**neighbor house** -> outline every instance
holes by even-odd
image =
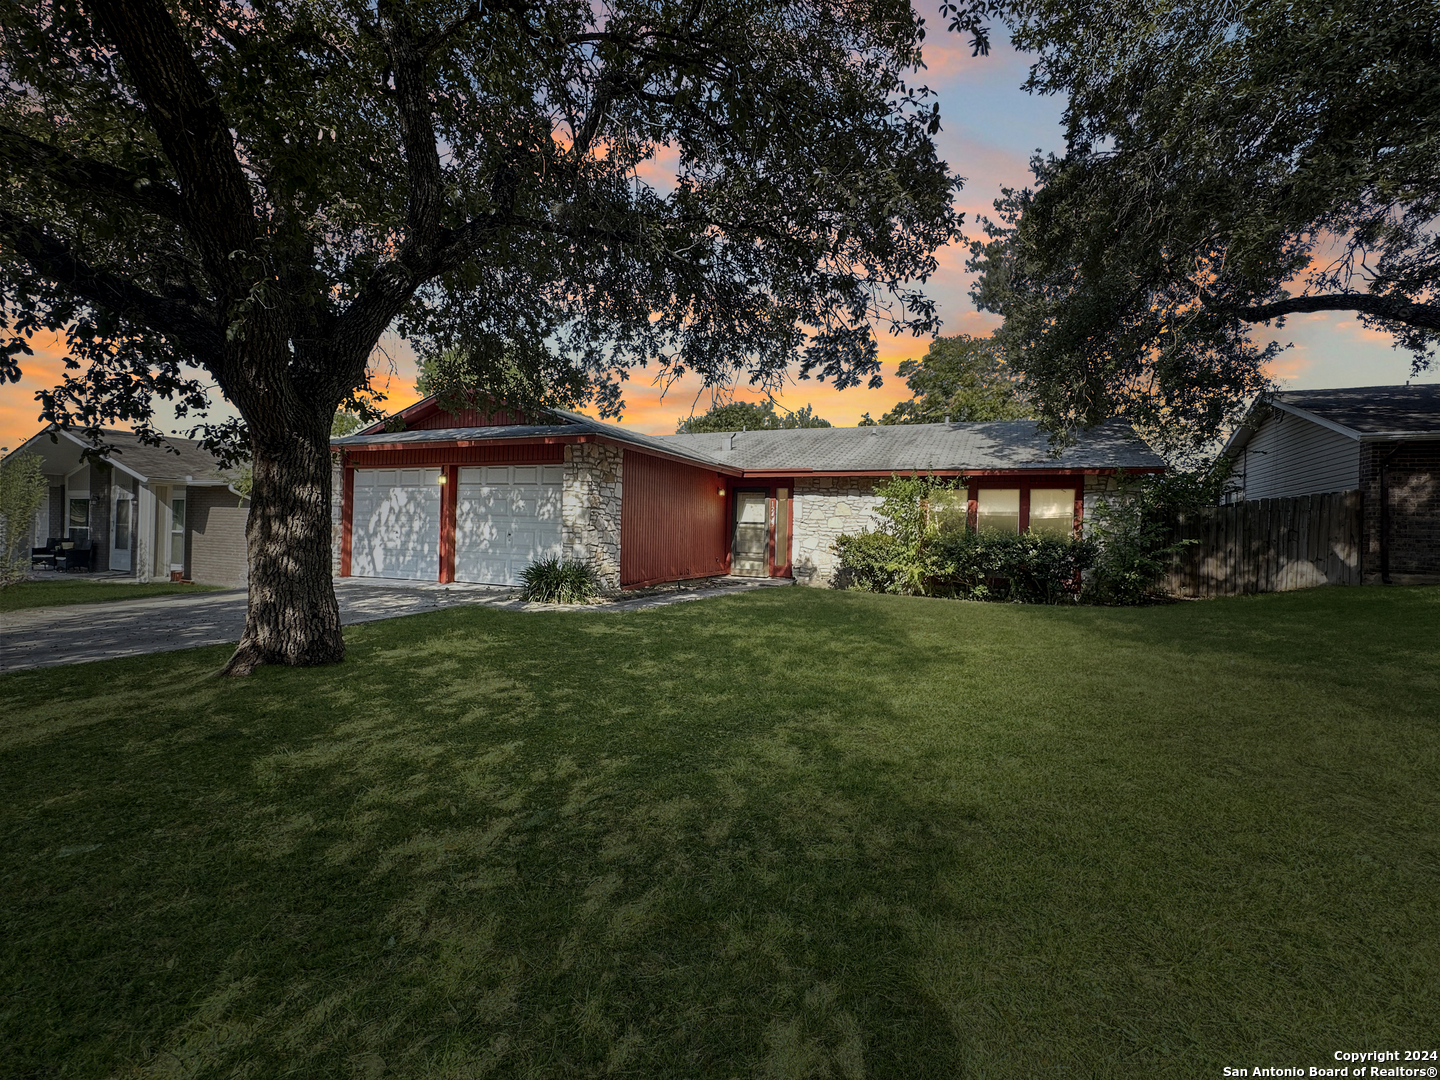
[[[1440,386],[1430,385],[1284,391],[1261,403],[1222,451],[1235,462],[1233,501],[1280,498],[1359,489],[1362,501],[1361,575],[1364,581],[1426,582],[1440,580],[1440,397]]]
[[[838,535],[876,527],[877,485],[895,473],[966,477],[962,507],[972,525],[1074,534],[1121,471],[1161,472],[1165,464],[1122,420],[1101,424],[1056,456],[1043,432],[1029,421],[740,432],[653,437],[558,409],[537,418],[473,409],[450,413],[428,398],[386,422],[337,440],[333,520],[338,576],[517,585],[521,571],[537,558],[556,556],[587,562],[609,589],[728,574],[784,578],[815,585],[830,584],[836,567],[830,546]]]
[[[119,572],[141,581],[169,579],[176,576],[206,584],[244,585],[247,577],[245,527],[249,504],[219,467],[219,462],[195,441],[170,437],[167,446],[146,446],[131,431],[105,430],[103,443],[112,447],[96,461],[82,457],[89,444],[78,435],[50,425],[13,451],[40,457],[49,491],[33,526],[33,547],[42,547],[51,539],[63,539],[91,549],[91,570]]]

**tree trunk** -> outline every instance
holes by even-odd
[[[246,528],[249,571],[249,596],[245,630],[240,645],[220,674],[245,676],[261,665],[310,666],[340,662],[344,657],[344,644],[332,578],[331,473],[328,418],[308,417],[279,434],[256,433],[253,425],[253,482],[250,511]]]

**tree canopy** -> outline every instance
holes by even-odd
[[[939,423],[948,419],[957,422],[1025,419],[1033,415],[1030,406],[1024,397],[1018,380],[1007,364],[1003,350],[993,338],[960,335],[935,339],[922,359],[901,362],[898,371],[913,395],[911,399],[900,402],[877,422],[882,425]]]
[[[935,306],[916,287],[936,270],[935,249],[959,236],[958,181],[934,150],[939,109],[914,82],[926,25],[907,2],[591,0],[390,3],[160,0],[0,0],[0,168],[0,272],[4,337],[0,375],[16,380],[35,333],[62,332],[74,367],[42,401],[44,416],[75,428],[127,421],[154,439],[154,399],[169,398],[216,450],[252,460],[249,619],[232,672],[267,662],[323,663],[344,655],[330,575],[328,434],[336,407],[364,412],[379,335],[392,330],[425,355],[463,355],[470,386],[502,380],[542,404],[578,385],[604,416],[619,413],[626,371],[640,364],[667,380],[693,371],[713,386],[744,376],[764,388],[799,373],[843,387],[878,379],[875,328],[933,333]],[[215,389],[240,412],[239,423],[211,423],[204,413]],[[944,5],[951,29],[976,28],[981,5]]]
[[[1005,192],[987,241],[972,247],[978,305],[1006,316],[1002,336],[1044,419],[1058,427],[1091,423],[1119,411],[1191,444],[1211,438],[1233,418],[1240,403],[1267,385],[1265,370],[1277,347],[1253,336],[1251,326],[1306,312],[1349,311],[1415,353],[1417,368],[1428,365],[1440,333],[1440,138],[1440,18],[1430,0],[1246,0],[1232,4],[1114,0],[1099,5],[1035,0],[1015,7],[1014,44],[1039,55],[1027,88],[1067,96],[1065,154],[1034,161],[1035,189]]]
[[[679,434],[710,432],[731,432],[749,430],[771,430],[805,428],[827,428],[832,426],[829,422],[815,415],[810,403],[797,410],[787,410],[782,414],[777,412],[775,404],[769,400],[759,403],[739,401],[715,404],[704,414],[681,419],[676,429]]]

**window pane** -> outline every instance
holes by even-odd
[[[184,498],[174,499],[172,506],[172,531],[176,531],[183,532],[185,521],[185,510],[186,504]]]
[[[1051,489],[1035,488],[1030,491],[1030,528],[1033,532],[1062,537],[1073,536],[1075,489]]]
[[[113,538],[113,548],[118,551],[123,550],[128,550],[130,546],[130,527],[131,499],[120,498],[115,502],[115,524]]]
[[[737,522],[744,524],[764,524],[767,520],[767,497],[762,493],[755,493],[745,492],[738,495]]]
[[[980,488],[977,493],[977,528],[981,531],[1000,531],[1012,533],[1019,533],[1019,514],[1020,494],[1019,489],[994,489]]]
[[[967,523],[968,501],[968,491],[963,490],[938,490],[931,493],[928,500],[928,519],[930,527],[944,534],[965,531]]]
[[[89,517],[89,503],[88,499],[70,499],[69,504],[69,526],[79,528],[88,527]]]

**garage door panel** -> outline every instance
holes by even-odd
[[[514,466],[461,469],[457,493],[456,580],[512,585],[518,584],[524,568],[540,558],[561,555],[561,467]]]
[[[351,537],[351,576],[388,577],[430,581],[437,579],[440,512],[439,470],[356,470]]]

